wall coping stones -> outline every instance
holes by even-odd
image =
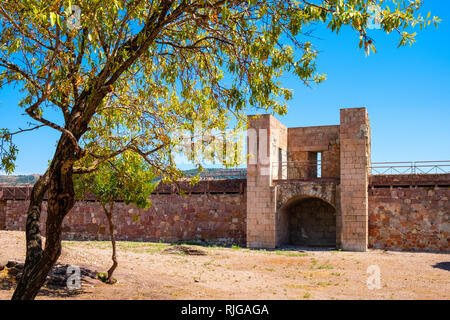
[[[245,192],[246,184],[246,179],[228,179],[220,180],[214,179],[216,180],[210,180],[200,181],[194,186],[188,181],[183,181],[171,184],[162,184],[158,185],[153,194],[177,194],[185,192],[186,194],[192,193],[196,194],[203,193],[208,194],[206,193],[238,194],[236,193],[242,194]],[[28,200],[31,194],[32,186],[20,187],[14,186],[10,187],[0,186],[0,200]],[[85,198],[82,200],[95,201],[96,199],[93,195]],[[47,195],[45,195],[43,199],[47,200]],[[119,202],[122,199],[118,199]]]

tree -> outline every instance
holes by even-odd
[[[77,198],[81,198],[94,195],[101,205],[103,209],[107,219],[112,247],[112,260],[113,264],[107,272],[106,283],[114,283],[113,274],[118,265],[116,251],[116,243],[115,239],[113,218],[114,205],[117,200],[123,200],[125,204],[133,204],[142,209],[147,208],[151,205],[149,198],[152,192],[158,184],[150,166],[145,161],[144,163],[138,154],[126,151],[119,157],[109,160],[101,165],[92,173],[74,176],[74,185]]]
[[[238,126],[245,126],[245,111],[255,107],[278,114],[286,114],[286,103],[291,97],[291,92],[278,81],[285,71],[292,73],[307,85],[323,81],[325,76],[317,73],[315,62],[317,52],[310,41],[308,26],[314,23],[326,24],[336,34],[343,25],[355,29],[360,45],[367,53],[376,49],[367,31],[372,5],[383,5],[379,12],[381,29],[387,33],[395,31],[400,35],[399,46],[414,42],[414,34],[409,31],[410,27],[439,21],[438,17],[422,17],[418,12],[422,1],[394,1],[389,8],[383,0],[324,0],[320,1],[260,0],[35,0],[10,1],[0,3],[0,87],[16,84],[23,93],[20,105],[35,123],[25,130],[33,130],[45,125],[62,133],[48,169],[33,186],[27,216],[26,231],[27,251],[24,271],[12,299],[34,299],[61,252],[61,223],[76,201],[72,175],[92,172],[102,163],[127,150],[137,153],[152,166],[154,173],[169,179],[179,176],[171,151],[178,141],[170,134],[177,128],[192,129],[195,122],[201,122],[204,128],[224,129],[235,118]],[[18,133],[6,128],[1,133],[1,168],[12,172],[17,150],[12,138]],[[43,196],[48,195],[45,248],[42,248],[39,221]],[[62,121],[49,121],[48,112],[54,109],[60,112]],[[90,167],[77,167],[76,162],[90,156]]]

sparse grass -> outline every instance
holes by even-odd
[[[318,260],[316,259],[312,259],[311,261],[311,265],[310,269],[314,269],[318,262]]]
[[[161,251],[166,247],[157,247],[155,248],[146,248],[144,251],[147,253],[152,253],[150,254],[156,253]]]
[[[157,250],[161,250],[171,245],[171,244],[159,242],[138,242],[122,241],[118,241],[117,243],[117,247],[128,249],[138,248],[142,248],[144,249],[150,247],[156,248]]]
[[[137,248],[144,247],[146,245],[145,243],[133,242],[118,241],[117,243],[116,241],[117,247],[124,248],[129,248],[129,249],[133,248]]]
[[[317,269],[331,269],[335,268],[331,265],[325,264],[324,265],[320,265]]]
[[[304,299],[308,299],[311,298],[311,294],[308,292],[306,292],[303,296]]]
[[[140,242],[133,242],[119,241],[116,246],[120,249],[129,250],[134,253],[148,253],[152,254],[157,253],[170,246],[170,244],[166,243],[162,243]]]
[[[285,287],[295,289],[309,289],[309,286],[308,285],[292,283],[289,283],[285,285]]]
[[[316,283],[318,284],[316,285],[321,286],[331,286],[332,284],[332,282],[330,281],[326,282],[320,281]]]
[[[274,252],[278,255],[281,255],[289,257],[301,257],[308,256],[308,253],[303,252],[299,251],[292,251],[278,250]]]

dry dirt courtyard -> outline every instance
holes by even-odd
[[[182,245],[183,249],[194,249],[204,255],[192,255],[172,244],[119,241],[117,246],[119,265],[115,273],[116,284],[108,285],[95,278],[82,277],[82,288],[73,292],[65,288],[44,287],[36,299],[228,299],[415,299],[450,299],[450,254],[372,250],[363,253],[332,250],[318,250],[303,248],[287,248],[283,250],[252,250],[236,247],[228,248],[208,246]],[[110,265],[111,247],[109,241],[64,241],[60,263],[76,266],[93,273],[106,272]],[[24,232],[14,231],[0,231],[0,265],[6,265],[8,261],[24,262],[25,248]],[[8,272],[8,267],[0,271],[0,299],[10,299],[16,281]],[[380,289],[368,289],[367,282],[371,265],[380,270]]]

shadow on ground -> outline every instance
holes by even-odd
[[[320,246],[293,245],[288,244],[284,245],[274,248],[250,248],[243,246],[242,248],[238,245],[224,245],[219,243],[217,244],[213,244],[205,242],[199,241],[181,241],[177,242],[168,242],[169,245],[177,247],[182,246],[187,246],[191,245],[198,246],[206,248],[224,248],[243,249],[255,251],[298,251],[302,252],[309,251],[343,251],[335,246],[327,246],[329,245]]]
[[[97,272],[86,268],[79,267],[76,272],[67,273],[67,270],[70,265],[66,264],[57,263],[52,269],[47,277],[46,282],[39,292],[38,296],[51,297],[63,297],[61,298],[72,297],[84,293],[88,283],[91,284],[95,281],[101,281],[97,279]],[[16,261],[10,261],[4,266],[0,266],[0,290],[10,290],[15,288],[22,275],[24,264]],[[79,273],[79,281],[80,287],[78,290],[76,280]],[[68,287],[68,279],[72,286],[73,290]]]
[[[433,268],[437,268],[442,269],[448,271],[450,271],[450,262],[440,262],[435,264],[434,263]]]

